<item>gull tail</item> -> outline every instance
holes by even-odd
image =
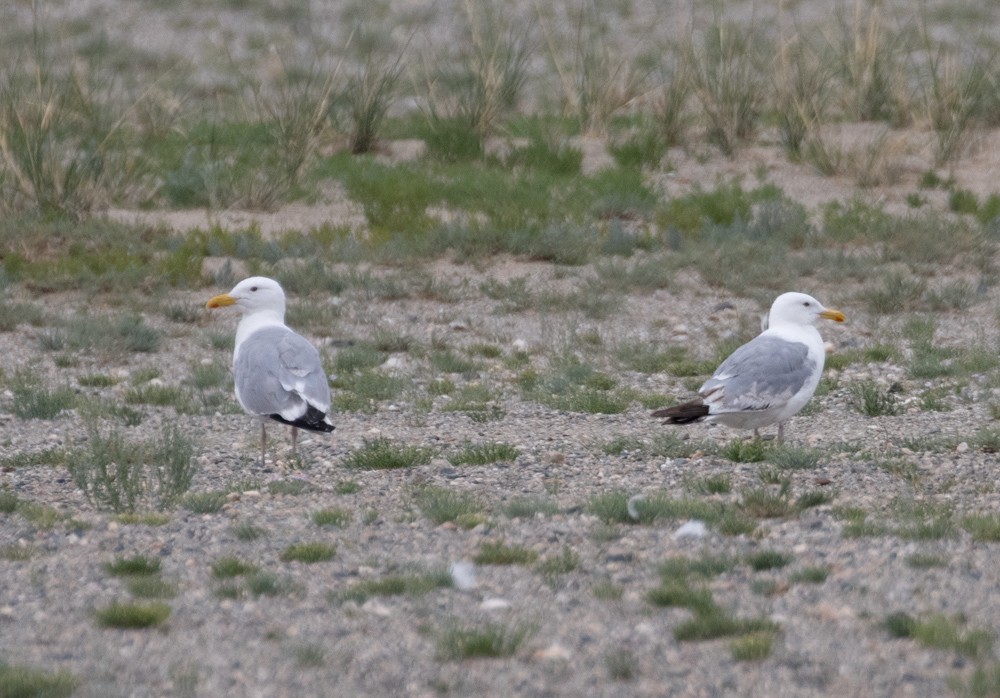
[[[692,401],[671,407],[660,409],[653,412],[651,416],[655,418],[664,418],[664,424],[684,424],[698,421],[709,415],[709,408],[700,398]]]
[[[321,432],[330,432],[334,431],[335,427],[329,420],[326,414],[309,404],[307,410],[303,415],[294,420],[289,420],[276,413],[268,415],[271,419],[295,427],[310,431]]]

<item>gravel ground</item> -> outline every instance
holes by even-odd
[[[791,494],[827,492],[831,501],[785,517],[758,520],[751,534],[676,536],[685,520],[659,520],[651,525],[605,524],[587,504],[604,493],[690,495],[692,483],[718,474],[731,477],[732,492],[695,497],[735,505],[776,468],[766,463],[737,463],[704,449],[682,458],[653,457],[648,448],[665,429],[636,403],[622,415],[592,415],[554,410],[520,398],[513,371],[498,361],[474,379],[504,388],[503,419],[483,423],[443,409],[443,397],[425,411],[408,395],[370,415],[352,412],[335,414],[335,433],[301,440],[308,467],[294,471],[254,462],[259,429],[228,398],[215,415],[178,414],[173,407],[140,406],[142,425],[117,428],[130,442],[151,438],[173,423],[196,443],[194,492],[227,491],[228,500],[218,513],[198,514],[179,506],[163,525],[125,523],[90,504],[63,467],[0,467],[0,483],[22,502],[56,509],[60,520],[48,527],[19,511],[0,514],[0,663],[69,672],[80,681],[75,696],[942,696],[1000,657],[995,646],[977,656],[892,637],[881,622],[891,612],[967,619],[964,629],[994,634],[1000,626],[1000,572],[995,543],[976,542],[957,525],[943,537],[912,537],[893,530],[908,522],[902,512],[931,506],[958,521],[966,514],[998,512],[997,457],[976,447],[975,433],[991,424],[995,388],[981,375],[927,382],[908,378],[905,353],[893,361],[826,372],[838,386],[815,399],[785,430],[792,444],[819,453],[815,467],[778,473],[790,479]],[[422,348],[441,338],[458,348],[478,341],[528,349],[533,358],[581,350],[582,338],[599,336],[611,352],[619,340],[683,345],[696,357],[711,356],[716,341],[756,326],[763,308],[750,300],[703,288],[692,272],[652,295],[636,297],[610,319],[592,320],[577,314],[510,313],[473,291],[454,302],[343,300],[337,326],[315,338],[331,356],[344,341],[369,338],[373,327],[410,336]],[[312,37],[342,37],[353,23],[338,21],[333,2],[311,2],[303,15],[286,3],[287,22],[194,2],[184,14],[169,4],[90,0],[44,8],[72,26],[57,36],[89,38],[79,27],[100,27],[109,44],[192,61],[208,86],[230,83],[233,59],[255,76],[274,71],[268,45],[304,49]],[[210,335],[233,331],[237,318],[205,315],[190,323],[169,322],[155,306],[202,303],[220,288],[155,300],[134,298],[166,339],[157,353],[113,356],[38,352],[40,329],[26,326],[0,335],[4,379],[29,366],[52,387],[68,383],[79,394],[120,404],[133,376],[154,367],[166,386],[184,386],[195,362],[228,366],[228,353],[211,347]],[[674,634],[692,612],[651,605],[646,595],[659,585],[662,562],[679,557],[731,556],[742,561],[706,583],[718,605],[742,618],[767,618],[779,628],[769,657],[737,662],[728,639],[678,642]],[[860,194],[851,178],[819,176],[802,163],[790,163],[773,143],[749,148],[735,159],[672,151],[672,170],[651,175],[669,196],[733,176],[752,182],[761,175],[810,207]],[[534,551],[545,561],[572,550],[579,562],[567,574],[545,576],[536,565],[473,565],[471,579],[421,595],[374,596],[361,602],[336,598],[356,584],[406,572],[448,570],[498,539]],[[123,579],[107,573],[105,563],[139,554],[160,561],[163,579],[176,587],[168,620],[157,629],[119,630],[99,626],[94,611],[132,598]],[[111,212],[116,218],[161,217],[180,230],[215,222],[237,229],[254,220],[266,234],[328,222],[359,223],[359,211],[336,190],[319,206],[293,205],[275,213]],[[88,439],[85,416],[72,409],[51,420],[20,420],[8,392],[0,397],[0,462],[54,448],[81,449]],[[899,339],[900,318],[870,318],[857,306],[857,288],[799,288],[848,313],[846,326],[820,328],[833,352]],[[429,265],[429,278],[475,289],[486,276],[572,288],[574,272],[500,259],[473,266]],[[936,342],[952,347],[997,346],[997,290],[961,313],[938,314]],[[460,660],[440,651],[440,638],[453,626],[484,628],[492,624],[527,633],[511,657]],[[629,50],[687,29],[688,8],[664,13],[662,3],[636,2],[614,24]],[[486,507],[484,521],[470,528],[430,522],[415,505],[414,494],[427,484],[475,496]],[[428,464],[394,471],[348,471],[344,460],[378,435],[400,444],[433,447],[438,455]],[[396,40],[419,46],[451,46],[461,29],[456,4],[407,2],[392,10],[430,23],[413,35],[400,20]],[[994,192],[1000,140],[993,132],[950,172],[958,186],[982,196]],[[280,594],[234,596],[212,573],[213,562],[234,555],[277,577]],[[896,186],[859,192],[899,214],[931,165],[927,153],[912,145]],[[898,416],[867,418],[850,407],[850,387],[866,380],[902,387],[903,410]],[[11,290],[5,298],[43,304],[50,321],[86,313],[120,313],[124,299],[86,299],[71,295],[17,298]],[[515,444],[521,454],[511,463],[453,466],[445,457],[466,442]],[[683,379],[610,370],[620,385],[676,398],[691,396]],[[334,559],[313,564],[280,560],[290,543],[325,542],[337,546]],[[674,427],[694,441],[727,445],[745,435],[722,427]],[[890,531],[851,538],[843,511],[853,506]],[[765,549],[792,556],[785,568],[756,572],[742,559]],[[522,496],[549,502],[551,512],[511,519],[504,506]],[[430,374],[413,355],[400,354],[385,368],[426,382]],[[0,17],[22,34],[30,25],[31,3],[9,3]],[[325,507],[350,511],[350,523],[318,527],[310,516]],[[97,372],[123,379],[108,388],[82,387],[78,378]],[[798,3],[803,19],[828,18],[829,3]],[[940,387],[944,411],[924,410],[919,395]],[[768,21],[758,3],[731,3],[733,13]],[[798,582],[795,574],[819,566],[830,571],[819,583]],[[639,446],[609,456],[604,446],[619,436]],[[276,455],[286,458],[287,432],[272,426]],[[870,125],[846,124],[843,140],[854,142]],[[925,193],[931,207],[945,208],[945,189]],[[237,535],[245,523],[263,531],[255,541]],[[937,566],[914,565],[914,556],[939,559]],[[338,484],[350,480],[361,488],[338,494]],[[280,494],[297,482],[304,483],[300,494]]]
[[[168,407],[144,406],[145,420],[121,431],[134,440],[160,433],[161,424],[176,423],[198,443],[193,491],[230,490],[226,506],[210,515],[177,508],[164,525],[127,524],[91,507],[63,468],[8,467],[0,479],[20,500],[53,507],[71,519],[46,528],[15,512],[0,518],[0,656],[8,663],[68,671],[82,680],[77,696],[570,695],[943,695],[978,664],[964,654],[891,637],[881,624],[887,613],[964,615],[970,628],[991,631],[1000,625],[999,573],[994,544],[977,543],[959,528],[943,539],[913,540],[898,534],[845,538],[839,507],[862,507],[875,520],[898,526],[900,505],[950,506],[954,515],[997,511],[996,458],[969,444],[988,420],[989,389],[976,380],[946,398],[950,411],[922,412],[911,399],[899,416],[868,418],[849,407],[848,386],[867,378],[904,384],[903,397],[916,395],[924,384],[906,379],[902,364],[850,365],[835,376],[839,384],[788,425],[790,442],[822,454],[816,467],[787,471],[793,496],[820,489],[832,501],[787,517],[761,520],[752,535],[674,536],[684,520],[658,520],[654,525],[605,524],[585,506],[594,496],[607,492],[688,494],[692,480],[728,473],[733,492],[697,497],[738,503],[747,488],[761,487],[762,463],[738,463],[697,452],[686,458],[652,457],[640,447],[609,456],[603,446],[619,435],[649,445],[664,429],[722,445],[744,436],[720,426],[661,427],[638,403],[621,415],[593,415],[552,410],[507,391],[502,419],[479,424],[463,413],[418,409],[405,398],[371,415],[338,413],[336,433],[302,440],[309,468],[293,471],[254,462],[258,427],[242,414],[183,415]],[[698,339],[755,323],[760,309],[747,300],[663,291],[630,302],[625,312],[603,322],[490,313],[483,299],[462,303],[462,315],[479,318],[473,328],[454,320],[455,307],[405,301],[349,306],[333,340],[364,336],[363,320],[378,310],[385,324],[408,322],[414,336],[447,336],[457,345],[502,336],[534,346],[563,332],[562,323],[609,337],[643,337],[658,344],[670,337],[699,353]],[[728,639],[679,643],[672,634],[691,612],[653,606],[646,599],[664,559],[724,554],[740,558],[764,549],[792,555],[788,567],[760,572],[742,562],[707,583],[717,603],[740,617],[766,617],[780,626],[770,657],[759,661],[735,661]],[[570,548],[579,560],[572,572],[548,578],[534,566],[474,565],[472,582],[422,595],[374,596],[361,603],[332,598],[357,583],[411,570],[438,571],[472,558],[485,542],[502,540],[552,559]],[[50,353],[23,358],[64,383],[70,376],[158,367],[165,384],[182,384],[192,361],[229,362],[226,351],[207,348],[206,334],[235,326],[235,316],[179,324],[148,316],[170,337],[157,354],[119,357],[119,362],[82,356],[77,367],[56,369]],[[168,621],[158,629],[116,630],[95,623],[95,609],[130,598],[124,580],[106,573],[103,563],[140,554],[161,561],[163,579],[177,586]],[[85,443],[87,431],[81,415],[71,411],[49,421],[0,416],[6,456]],[[509,658],[458,660],[442,655],[438,639],[452,626],[484,627],[493,622],[528,634]],[[432,446],[439,455],[428,465],[393,471],[351,471],[344,458],[377,435],[402,444]],[[487,507],[485,520],[471,528],[429,522],[414,504],[414,492],[428,484],[475,496]],[[283,594],[227,598],[212,574],[212,562],[234,555],[279,576]],[[521,453],[512,463],[452,466],[444,457],[465,442],[515,444]],[[849,323],[821,328],[834,351],[869,341],[861,312],[845,306]],[[675,377],[621,372],[614,377],[636,389],[683,397],[688,391]],[[335,558],[313,564],[280,560],[286,546],[308,540],[333,543]],[[524,495],[549,501],[555,510],[522,519],[503,515],[505,504]],[[983,336],[972,313],[941,317],[941,336]],[[6,354],[23,357],[38,330],[25,328],[0,336]],[[346,509],[352,520],[341,528],[315,525],[309,515],[324,508]],[[846,443],[910,464],[909,474],[880,466],[878,458],[837,446]],[[830,569],[821,583],[795,582],[795,573],[811,566]],[[309,483],[301,494],[277,494],[269,486],[273,480]],[[249,522],[265,533],[255,541],[240,540],[235,527]],[[915,554],[940,556],[942,565],[922,568],[906,562]],[[277,425],[269,430],[283,459],[288,433]],[[123,385],[87,391],[119,400]],[[348,479],[361,485],[358,492],[338,494],[336,485]],[[932,451],[902,448],[905,439],[924,439]],[[629,658],[629,678],[612,669],[622,656]],[[595,593],[611,584],[621,598]],[[200,296],[184,293],[176,302],[195,302]],[[836,297],[820,295],[830,306],[844,306]],[[434,272],[454,278],[446,264]],[[546,265],[525,265],[544,276]]]

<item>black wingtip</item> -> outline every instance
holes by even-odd
[[[295,420],[287,420],[277,413],[268,415],[272,420],[298,428],[310,431],[328,433],[334,431],[335,426],[326,421],[327,415],[323,412],[310,405],[304,415]]]
[[[654,411],[651,416],[655,418],[661,418],[665,420],[663,424],[684,424],[698,421],[709,415],[709,407],[700,400],[695,400],[690,402]]]

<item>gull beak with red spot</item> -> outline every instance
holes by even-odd
[[[236,304],[237,300],[229,294],[221,294],[210,299],[206,304],[206,308],[213,309],[228,306]]]

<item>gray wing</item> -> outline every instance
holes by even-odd
[[[712,407],[712,413],[753,410],[762,410],[782,406],[800,390],[816,369],[815,362],[808,359],[808,348],[804,343],[787,341],[779,338],[761,336],[740,347],[721,364],[714,374],[701,388],[699,392]]]
[[[286,328],[274,327],[259,330],[248,337],[241,346],[234,365],[237,398],[248,412],[261,415],[278,414],[292,422],[304,415],[310,405],[324,413],[328,411],[331,402],[329,385],[318,352],[306,339]]]

